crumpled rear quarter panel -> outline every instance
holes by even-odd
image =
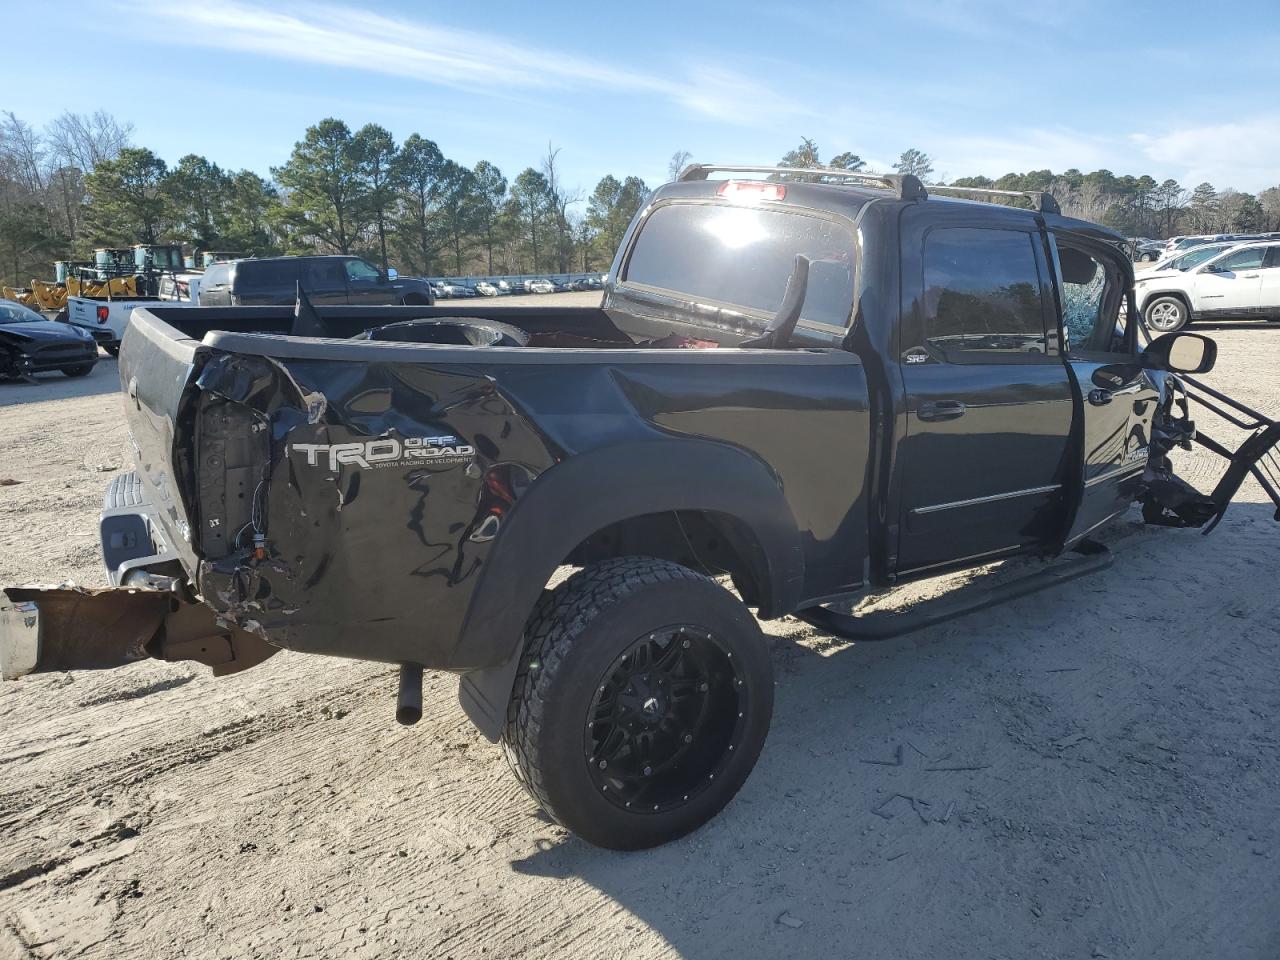
[[[201,564],[200,589],[206,600],[244,626],[287,648],[391,661],[408,660],[443,666],[466,610],[471,584],[492,545],[492,534],[481,525],[504,492],[503,484],[527,482],[552,463],[552,456],[534,430],[481,374],[410,364],[293,360],[223,355],[210,360],[200,380],[203,391],[249,404],[270,425],[270,472],[257,494],[266,537],[266,558],[251,559],[252,530],[246,530],[230,554]],[[332,465],[328,453],[304,445],[329,446],[381,438],[439,438],[453,435],[476,452],[469,462],[389,461]]]

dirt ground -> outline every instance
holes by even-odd
[[[775,722],[760,763],[738,798],[705,829],[665,848],[625,856],[592,849],[547,822],[509,776],[499,750],[470,729],[447,676],[427,679],[425,719],[413,729],[394,724],[392,668],[285,653],[242,675],[214,681],[204,667],[147,662],[110,673],[38,676],[0,687],[0,958],[335,957],[519,957],[1198,958],[1280,957],[1280,530],[1252,484],[1215,534],[1142,527],[1133,513],[1108,533],[1118,558],[1112,570],[889,643],[848,645],[789,619],[769,625],[778,680]],[[0,545],[0,582],[103,582],[95,519],[106,482],[127,465],[114,362],[106,358],[88,379],[0,385],[0,484]],[[1222,355],[1210,382],[1280,416],[1280,325],[1214,324]],[[1215,478],[1209,458],[1183,454],[1184,473],[1204,487]]]

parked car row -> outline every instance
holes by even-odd
[[[1164,242],[1163,256],[1168,257],[1193,247],[1211,243],[1238,243],[1251,241],[1280,240],[1280,233],[1237,233],[1233,234],[1214,234],[1174,236]]]
[[[575,292],[604,289],[606,275],[591,274],[577,277],[515,278],[464,278],[429,281],[436,299],[458,299],[478,296],[491,297],[524,294],[544,294],[556,292]]]
[[[1224,241],[1194,245],[1192,249],[1161,261],[1150,270],[1138,275],[1135,281],[1135,302],[1153,333],[1163,334],[1180,330],[1193,320],[1211,319],[1259,318],[1280,322],[1280,234],[1267,239],[1246,242]]]

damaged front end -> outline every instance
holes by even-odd
[[[1184,374],[1167,376],[1162,400],[1153,420],[1150,454],[1139,498],[1146,523],[1165,526],[1202,528],[1205,535],[1216,527],[1247,476],[1252,475],[1276,507],[1274,518],[1280,522],[1280,462],[1276,458],[1276,447],[1280,442],[1280,422]],[[1195,443],[1227,460],[1227,468],[1210,494],[1204,494],[1174,473],[1169,454],[1176,448],[1191,450]],[[1193,405],[1248,435],[1234,450],[1200,430],[1192,417]]]

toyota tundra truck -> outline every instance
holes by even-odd
[[[112,482],[100,525],[109,589],[8,587],[0,624],[3,675],[118,666],[143,657],[203,661],[218,675],[254,666],[279,648],[400,665],[399,719],[418,719],[424,669],[457,673],[461,704],[482,735],[502,743],[516,777],[551,817],[592,843],[621,850],[648,847],[684,835],[721,811],[745,781],[764,745],[774,699],[771,660],[757,620],[793,615],[842,636],[877,640],[1105,567],[1111,556],[1095,536],[1137,501],[1149,523],[1212,528],[1248,474],[1279,504],[1271,454],[1280,426],[1194,379],[1214,365],[1214,342],[1183,331],[1147,341],[1133,303],[1133,272],[1123,237],[1060,213],[1052,197],[926,186],[912,176],[879,177],[838,170],[694,166],[654,193],[624,235],[600,307],[312,305],[303,289],[293,307],[139,307],[125,333],[118,368],[136,471]],[[971,595],[946,596],[901,614],[857,614],[852,605],[873,590],[1017,557],[1031,558],[1026,576]],[[1204,495],[1172,474],[1169,451],[1196,440],[1228,458],[1222,481]],[[1188,414],[1189,394],[1236,418],[1250,436],[1233,450],[1197,432]]]

